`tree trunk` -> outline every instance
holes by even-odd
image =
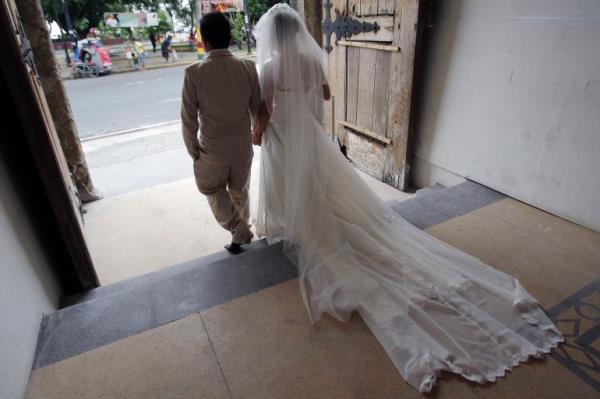
[[[23,0],[16,3],[22,19],[25,30],[33,51],[36,67],[41,81],[66,160],[78,191],[79,197],[83,203],[90,202],[101,198],[94,188],[82,148],[64,86],[61,80],[49,34],[40,2],[36,0]]]
[[[72,66],[72,62],[68,51],[68,47],[70,47],[64,33],[63,29],[59,27],[65,53],[65,59],[68,66],[70,67]]]

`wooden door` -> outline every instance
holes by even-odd
[[[68,248],[68,252],[82,289],[90,289],[98,286],[99,282],[84,237],[79,198],[64,155],[57,134],[35,66],[33,55],[23,28],[14,0],[1,0],[0,21],[5,52],[0,62],[0,66],[9,85],[9,94],[16,102],[19,113],[18,117],[24,124],[27,141],[32,152],[50,204],[54,212],[54,216],[61,230],[62,238]]]
[[[328,54],[327,60],[328,72],[333,98],[330,106],[326,107],[325,120],[326,127],[347,147],[347,155],[359,169],[378,179],[402,190],[408,188],[410,129],[410,121],[415,53],[420,35],[419,16],[421,0],[324,0],[324,47]],[[351,25],[351,21],[376,25],[374,29],[364,32]],[[337,28],[340,33],[353,32],[342,37],[332,34],[329,38],[330,47],[328,49],[328,31]],[[328,30],[328,18],[331,22]]]

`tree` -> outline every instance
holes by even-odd
[[[70,29],[74,30],[79,38],[85,38],[91,28],[97,26],[99,22],[103,20],[103,15],[106,10],[106,1],[102,0],[66,0],[64,3],[64,13],[62,17],[58,19],[57,23],[69,32]]]
[[[173,28],[169,22],[169,18],[165,11],[159,9],[158,14],[158,19],[159,21],[158,26],[150,28],[147,29],[151,30],[150,29],[156,33],[161,33],[163,34],[168,32],[172,30]]]
[[[47,21],[51,23],[58,20],[62,12],[64,4],[63,5],[63,0],[42,0],[42,4],[44,11],[44,15]],[[67,42],[68,33],[66,36],[64,30],[59,24],[60,33],[63,43],[65,53],[65,57],[67,65],[71,66],[72,64],[68,50],[68,40]]]
[[[45,21],[48,17],[43,14],[40,3],[34,0],[19,1],[17,5],[27,37],[30,41],[34,56],[36,66],[52,118],[70,171],[72,175],[82,202],[88,202],[102,198],[95,190],[81,145],[74,120],[64,86],[60,78],[57,65],[54,58],[53,50]]]
[[[232,28],[232,34],[237,45],[241,51],[244,40],[244,28],[245,22],[242,13],[235,13],[235,17],[233,17],[231,22]]]
[[[269,6],[269,2],[266,0],[248,0],[248,7],[249,19],[251,24],[255,24],[262,15],[268,10]]]
[[[186,26],[190,27],[190,31],[194,25],[195,1],[193,0],[166,0],[162,2],[170,15],[175,15],[179,19],[183,21]]]

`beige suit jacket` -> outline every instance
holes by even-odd
[[[202,156],[204,162],[219,165],[238,165],[251,163],[253,153],[251,139],[251,114],[254,119],[258,113],[261,101],[260,89],[256,67],[252,61],[235,58],[227,49],[209,51],[207,59],[186,68],[183,88],[181,113],[183,138],[189,154],[195,160]]]

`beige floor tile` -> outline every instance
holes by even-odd
[[[204,328],[201,318],[197,314],[180,320],[116,342],[63,361],[34,371],[31,375],[25,399],[82,399],[89,398],[100,399],[107,398],[147,399],[151,398],[172,399],[205,398],[210,399],[229,398],[227,389]]]
[[[530,398],[543,399],[573,399],[596,398],[600,396],[592,387],[580,380],[567,369],[550,357],[539,360],[534,358],[516,367],[494,383],[482,385],[466,381],[458,375],[444,373],[429,397],[437,399],[461,399],[467,397],[471,397],[479,399],[526,399]],[[464,391],[468,391],[468,396],[463,395]],[[401,394],[398,398],[405,398]]]
[[[201,313],[234,398],[386,398],[406,389],[406,385],[362,320],[356,316],[346,323],[338,323],[327,316],[314,326],[310,324],[299,295],[298,280],[294,280],[208,310]]]
[[[426,397],[407,385],[361,319],[355,315],[348,323],[341,323],[326,317],[314,326],[309,325],[298,291],[297,279],[211,309],[201,313],[234,398],[403,398],[422,398]],[[475,398],[491,399],[512,398],[592,398],[596,394],[594,390],[553,359],[546,357],[541,360],[533,360],[521,365],[493,384],[479,385],[449,373],[444,373],[429,397],[438,399]]]
[[[546,308],[550,308],[600,276],[600,267],[583,259],[575,250],[564,250],[520,225],[511,223],[497,217],[485,208],[478,210],[427,229],[430,234],[466,252],[479,258],[486,263],[518,278],[527,290]]]
[[[407,385],[361,319],[356,315],[346,324],[325,317],[314,326],[309,323],[298,289],[298,281],[294,280],[201,312],[218,358],[212,352],[201,318],[196,315],[112,344],[33,372],[26,398],[210,398],[227,397],[227,388],[219,370],[218,357],[233,398],[370,398],[420,398],[425,397]],[[548,309],[600,275],[589,244],[594,242],[594,236],[561,220],[550,220],[534,208],[528,210],[512,200],[505,200],[428,229],[431,234],[520,279],[524,286]],[[496,383],[483,386],[467,382],[462,378],[445,373],[430,397],[438,399],[471,398],[497,399],[506,398],[592,398],[600,395],[553,359],[546,357],[518,367]],[[159,198],[147,197],[146,211],[166,219],[175,232],[190,220],[181,199],[175,211],[166,216],[161,213],[171,203],[165,199],[182,191],[181,187],[172,186],[153,191]],[[574,240],[560,239],[578,233],[583,243]],[[192,198],[190,192],[188,207],[201,196]],[[185,233],[199,234],[192,226]]]
[[[542,239],[549,241],[558,247],[574,255],[579,256],[597,265],[600,270],[600,233],[591,230],[511,198],[508,198],[482,209]]]
[[[429,233],[501,270],[517,277],[529,292],[546,308],[550,308],[600,276],[600,269],[580,256],[586,249],[572,245],[556,246],[548,235],[547,230],[537,224],[541,220],[554,217],[532,207],[507,199],[454,219],[428,229]],[[486,399],[521,398],[595,398],[600,396],[592,387],[582,381],[561,364],[546,356],[543,360],[533,360],[514,369],[496,383],[483,386],[468,384],[477,397]],[[552,222],[553,236],[558,237],[577,226],[558,218]],[[449,380],[440,384],[438,393],[442,394],[456,383],[465,384],[458,376],[451,376]],[[580,234],[590,235],[591,231],[580,231]],[[510,214],[514,210],[522,216]],[[535,229],[540,229],[547,233],[543,234]]]

